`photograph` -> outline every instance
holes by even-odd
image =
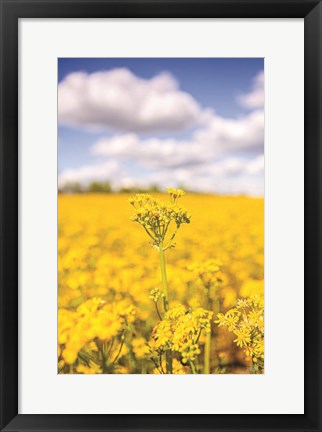
[[[264,58],[58,58],[57,104],[58,174],[57,196],[58,204],[58,284],[57,303],[58,325],[57,374],[264,374],[264,119],[265,91]]]

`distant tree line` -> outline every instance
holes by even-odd
[[[83,185],[77,182],[69,182],[64,184],[63,186],[59,187],[59,193],[66,194],[71,194],[94,193],[102,193],[106,194],[111,193],[153,193],[163,192],[163,190],[156,185],[151,185],[146,188],[132,187],[121,187],[116,189],[112,187],[110,183],[106,181],[102,182],[97,181],[93,181],[87,185]]]

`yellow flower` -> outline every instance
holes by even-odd
[[[234,341],[237,345],[238,346],[242,347],[247,345],[251,340],[250,332],[246,329],[243,329],[243,328],[239,330],[235,330],[234,332],[237,337]]]
[[[134,353],[137,358],[143,358],[147,356],[149,352],[146,341],[143,337],[139,337],[132,340],[132,344],[133,350]]]
[[[226,325],[227,323],[225,315],[221,313],[218,313],[217,316],[218,319],[214,321],[216,323],[220,326],[218,327]]]
[[[225,323],[227,326],[229,331],[233,331],[234,330],[239,319],[238,316],[235,316],[231,314],[227,313],[226,312],[225,319]]]
[[[185,195],[185,192],[181,189],[179,189],[167,188],[167,191],[170,196],[171,202],[173,202],[175,203],[178,199],[184,195]]]
[[[97,365],[93,364],[92,367],[89,367],[82,364],[81,364],[77,366],[76,371],[77,373],[82,374],[98,374],[102,373],[102,371]]]
[[[201,352],[199,347],[201,332],[209,333],[210,329],[210,323],[213,313],[202,308],[192,309],[188,309],[184,306],[180,304],[169,310],[165,315],[164,318],[153,330],[152,336],[153,340],[153,346],[156,351],[160,350],[164,351],[168,350],[175,351],[181,354],[183,363],[194,361]]]
[[[170,189],[170,202],[162,201],[147,194],[138,194],[130,198],[129,202],[135,208],[135,214],[131,217],[132,221],[139,223],[148,235],[153,241],[152,245],[158,247],[162,244],[163,249],[166,249],[173,246],[173,241],[180,226],[185,223],[188,224],[191,217],[183,207],[178,206],[177,201],[184,193],[180,190]],[[168,245],[163,245],[172,222],[174,222],[176,227],[172,234],[168,240]]]

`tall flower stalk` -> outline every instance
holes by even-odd
[[[169,298],[167,277],[166,266],[165,251],[171,248],[175,247],[174,240],[181,225],[185,223],[190,223],[190,216],[185,209],[178,204],[179,199],[184,195],[184,191],[168,188],[169,201],[162,201],[148,194],[138,194],[129,200],[130,204],[134,207],[135,213],[132,218],[133,221],[139,223],[152,241],[152,247],[159,252],[161,277],[163,296],[164,313],[169,312]],[[166,350],[166,373],[172,374],[172,354],[171,350]]]
[[[205,345],[204,352],[204,374],[210,374],[210,365],[211,347],[211,328],[208,334],[207,332]]]
[[[169,308],[168,285],[167,280],[166,266],[165,255],[163,248],[163,243],[161,243],[159,249],[160,258],[161,280],[162,281],[163,295],[164,309],[166,312],[170,309]],[[173,372],[172,361],[172,352],[168,350],[165,355],[166,357],[166,370],[168,374],[172,374]]]
[[[163,245],[161,242],[159,250],[160,260],[161,279],[162,283],[163,295],[164,310],[167,311],[169,310],[169,304],[168,287],[167,278],[166,265],[165,254],[163,249]]]
[[[188,269],[194,272],[202,285],[206,296],[205,300],[206,308],[210,311],[214,312],[215,316],[219,313],[219,304],[218,291],[221,285],[221,263],[217,260],[211,259],[201,263],[195,263],[188,267]],[[206,335],[204,350],[204,363],[203,374],[211,374],[210,367],[211,351],[215,351],[215,342],[213,337],[213,331],[211,325]],[[213,363],[215,367],[215,357]]]

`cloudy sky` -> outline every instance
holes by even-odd
[[[58,157],[59,185],[77,181],[85,185],[94,180],[108,180],[115,188],[134,185],[145,186],[156,184],[162,187],[180,186],[199,191],[229,194],[244,194],[262,196],[264,191],[264,59],[74,59],[59,59],[58,108]]]

